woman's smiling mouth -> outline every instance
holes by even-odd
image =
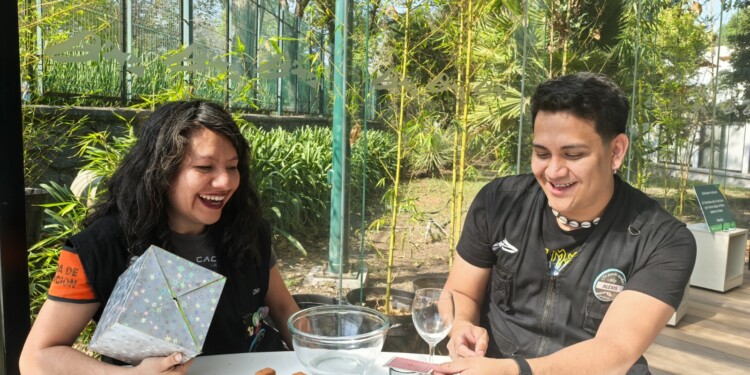
[[[225,195],[217,195],[199,194],[201,201],[207,206],[211,208],[219,208],[223,207],[224,201],[227,196]]]

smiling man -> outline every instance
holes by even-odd
[[[456,317],[448,346],[453,362],[435,367],[435,374],[602,374],[609,373],[648,374],[650,369],[642,355],[679,305],[695,261],[695,240],[686,227],[644,194],[620,179],[616,173],[621,166],[629,144],[625,131],[629,106],[623,91],[606,76],[588,73],[579,73],[549,80],[538,87],[531,102],[534,133],[532,148],[532,174],[498,178],[484,187],[472,203],[458,244],[455,262],[445,287],[455,293]]]

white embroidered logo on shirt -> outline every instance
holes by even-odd
[[[260,288],[257,288],[253,289],[253,295],[257,295],[260,291]]]
[[[518,249],[514,246],[509,243],[506,238],[502,241],[494,244],[492,247],[492,251],[496,253],[497,253],[498,250],[502,250],[508,253],[513,254],[517,253]]]

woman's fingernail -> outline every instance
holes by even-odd
[[[177,353],[174,357],[174,358],[178,363],[182,361],[182,355],[179,353]]]

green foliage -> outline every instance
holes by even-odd
[[[249,141],[251,149],[251,173],[253,182],[259,194],[265,217],[271,220],[275,231],[304,253],[304,248],[297,239],[320,235],[328,229],[331,185],[328,181],[328,174],[332,167],[332,134],[329,128],[302,127],[289,132],[279,128],[265,131],[244,123],[241,130]],[[391,172],[395,143],[391,135],[378,131],[369,131],[367,135],[367,169],[364,178],[362,167],[365,154],[363,137],[352,148],[351,173],[351,212],[361,211],[362,184],[369,197],[381,191],[377,184]]]
[[[33,322],[46,299],[50,283],[55,274],[59,253],[66,238],[80,231],[87,212],[87,206],[82,200],[74,195],[68,187],[52,182],[48,184],[41,184],[42,188],[50,194],[52,203],[42,205],[45,209],[45,213],[47,217],[46,224],[43,228],[43,237],[39,242],[31,246],[28,251],[30,312]],[[76,347],[83,349],[89,341],[95,329],[95,325],[92,321],[78,337]]]
[[[24,177],[25,186],[30,187],[36,185],[57,157],[64,155],[71,145],[71,140],[80,127],[87,121],[86,117],[73,120],[62,114],[46,116],[38,115],[34,107],[24,106],[22,110],[23,117]]]
[[[323,129],[309,128],[288,132],[281,129],[275,129],[267,132],[251,126],[243,126],[243,133],[249,141],[251,149],[251,173],[254,184],[260,196],[265,217],[271,220],[274,228],[278,228],[286,232],[298,230],[318,228],[320,223],[325,223],[327,198],[325,192],[331,191],[325,175],[330,168],[330,149],[323,146],[331,143],[330,130],[327,134]]]
[[[396,161],[396,140],[393,133],[379,130],[369,130],[366,135],[358,139],[352,147],[351,171],[352,183],[351,191],[352,201],[351,212],[358,212],[362,211],[362,194],[364,185],[364,192],[369,203],[380,199],[385,190],[386,181],[391,180],[395,169]],[[374,211],[374,207],[366,204],[365,208]]]
[[[452,160],[453,133],[452,129],[443,129],[439,120],[423,111],[420,115],[405,125],[407,136],[405,155],[407,159],[409,168],[412,174],[419,176],[423,175],[434,176],[438,174],[442,174],[442,170],[451,166]]]
[[[283,101],[284,109],[295,108],[294,100],[315,100],[321,92],[309,89],[300,77],[298,86],[296,78],[318,72],[322,67],[321,46],[314,46],[319,31],[303,32],[309,28],[303,20],[290,39],[288,26],[284,28],[283,35],[277,35],[278,20],[273,12],[264,11],[256,16],[250,2],[232,3],[235,33],[232,37],[233,45],[225,45],[227,27],[223,17],[215,12],[224,7],[218,2],[196,3],[196,16],[213,27],[206,27],[201,22],[194,25],[194,41],[189,52],[181,45],[179,28],[175,27],[175,15],[164,2],[141,2],[133,9],[132,22],[133,41],[128,55],[123,52],[122,39],[123,16],[120,2],[108,0],[44,0],[40,3],[17,0],[19,5],[19,30],[21,37],[22,80],[28,85],[33,98],[47,104],[110,106],[124,103],[148,105],[176,99],[201,98],[224,103],[229,107],[255,111],[275,111],[279,100]],[[265,58],[281,48],[293,63],[282,68],[285,74],[282,78],[283,91],[280,98],[277,89],[276,70],[272,67],[262,74]],[[50,50],[54,46],[60,47],[61,43],[68,43],[62,52]],[[258,23],[262,33],[248,25]],[[317,113],[317,106],[307,110]],[[66,61],[73,57],[80,61]]]
[[[748,2],[734,14],[727,24],[727,33],[726,37],[729,44],[734,50],[729,60],[734,68],[731,74],[731,78],[734,83],[745,83],[744,98],[746,101],[750,101],[750,2]],[[750,108],[750,104],[746,103],[746,108]]]
[[[66,238],[80,231],[87,212],[86,204],[73,194],[68,187],[59,185],[53,181],[48,184],[40,184],[50,195],[50,199],[53,203],[44,204],[47,224],[43,228],[44,235],[40,241],[29,248],[29,282],[32,317],[36,316],[40,307],[46,298],[49,284],[56,270],[57,259],[60,249]]]
[[[88,205],[104,193],[104,189],[97,189],[90,202],[88,196],[78,197],[67,187],[52,181],[47,184],[41,184],[42,188],[50,194],[49,203],[43,205],[46,216],[42,239],[29,249],[29,270],[31,305],[31,311],[32,317],[36,316],[41,305],[46,298],[47,289],[50,281],[55,272],[60,249],[68,237],[82,230],[82,224],[88,213]],[[86,163],[84,169],[91,171],[97,176],[107,177],[112,174],[136,139],[131,125],[125,121],[126,131],[122,136],[112,136],[107,132],[95,132],[82,136],[78,144],[78,156]],[[84,337],[91,332],[86,331]]]
[[[117,116],[124,122],[125,132],[121,135],[112,135],[107,131],[89,133],[81,137],[77,145],[78,152],[77,154],[85,164],[82,169],[94,172],[94,176],[107,177],[111,176],[137,140],[133,126],[129,121],[118,115]]]

